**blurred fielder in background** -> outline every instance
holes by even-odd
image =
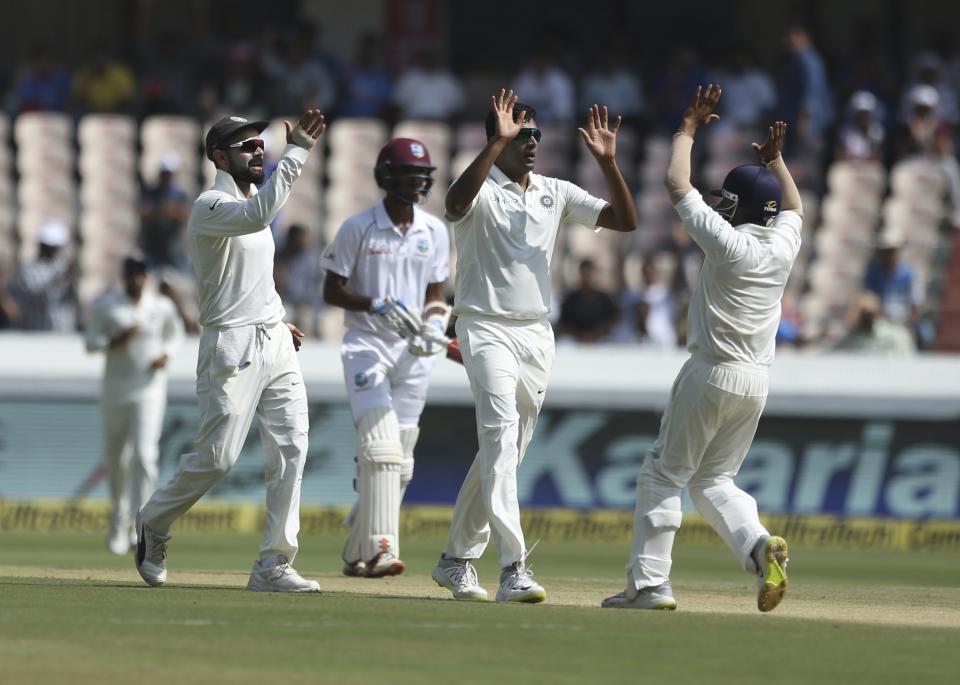
[[[147,262],[137,257],[128,257],[123,263],[123,290],[112,289],[94,301],[86,331],[86,345],[89,352],[104,351],[106,356],[101,395],[105,461],[109,470],[109,482],[112,510],[108,547],[115,554],[124,554],[138,541],[133,524],[135,515],[156,487],[159,444],[167,397],[167,364],[182,341],[183,327],[174,303],[168,298],[145,289],[148,279]]]
[[[166,555],[171,525],[230,470],[240,453],[255,414],[259,417],[261,443],[265,454],[266,502],[267,510],[263,543],[246,587],[254,591],[319,592],[319,583],[303,579],[290,565],[298,550],[300,487],[307,449],[308,405],[297,355],[303,335],[296,327],[282,322],[285,312],[273,281],[274,243],[269,226],[283,206],[316,141],[326,127],[320,110],[308,109],[295,129],[287,121],[287,146],[273,174],[258,191],[254,184],[263,182],[264,144],[259,136],[269,123],[226,116],[212,126],[206,137],[206,155],[218,167],[214,184],[195,201],[188,226],[189,252],[199,287],[201,335],[199,346],[197,389],[200,413],[196,451],[182,456],[178,471],[168,484],[157,490],[138,515],[139,538],[136,563],[140,576],[152,587],[166,582]]]
[[[547,318],[551,296],[550,264],[560,223],[576,223],[630,232],[636,228],[636,213],[631,194],[615,162],[616,138],[620,117],[610,128],[606,108],[590,107],[587,128],[578,130],[603,171],[612,199],[612,205],[570,183],[532,173],[542,132],[536,127],[534,109],[518,102],[512,91],[502,91],[492,101],[486,124],[487,145],[451,187],[445,201],[447,219],[454,223],[458,262],[455,303],[457,337],[475,401],[479,450],[457,498],[447,546],[432,574],[435,582],[451,590],[456,599],[485,599],[488,593],[481,587],[471,561],[481,556],[492,534],[499,551],[501,572],[497,601],[541,602],[546,595],[525,563],[528,553],[521,528],[517,489],[517,470],[532,436],[542,406],[554,356],[554,335]]]
[[[322,263],[327,272],[324,285],[324,301],[345,310],[346,331],[341,349],[345,383],[358,436],[358,501],[347,521],[352,528],[343,553],[345,576],[380,577],[402,573],[406,565],[399,559],[399,515],[401,501],[414,473],[414,450],[419,434],[419,419],[424,407],[431,368],[444,347],[412,333],[423,324],[444,335],[450,313],[442,290],[449,273],[450,246],[447,227],[442,221],[417,207],[431,189],[433,167],[427,148],[418,140],[399,138],[386,143],[378,155],[374,172],[378,186],[386,192],[385,200],[346,220],[325,252]]]
[[[773,360],[782,294],[801,243],[802,209],[800,194],[780,154],[787,126],[776,121],[763,145],[752,144],[763,164],[736,167],[725,178],[718,203],[711,209],[690,183],[691,151],[697,129],[720,118],[714,113],[722,89],[711,84],[703,95],[699,86],[675,135],[665,185],[685,228],[706,255],[688,313],[690,358],[678,374],[661,422],[659,437],[640,468],[632,549],[626,590],[603,601],[604,608],[676,609],[669,578],[673,541],[681,522],[681,489],[687,486],[697,508],[750,572],[759,575],[758,609],[766,612],[778,606],[786,590],[787,543],[772,535],[760,523],[756,501],[733,482],[753,440],[768,391],[768,368]]]

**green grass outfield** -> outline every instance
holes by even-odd
[[[242,590],[259,543],[256,535],[176,533],[170,549],[168,587],[152,589],[142,585],[129,557],[117,558],[106,552],[101,534],[0,532],[0,682],[20,683],[380,683],[568,683],[775,684],[786,683],[956,683],[960,633],[960,553],[921,553],[791,548],[791,590],[780,608],[766,616],[755,611],[754,584],[721,545],[678,545],[672,578],[680,609],[674,613],[599,609],[601,598],[622,589],[626,545],[602,543],[541,543],[531,561],[549,596],[545,605],[454,602],[428,578],[442,539],[404,539],[407,575],[380,581],[340,577],[339,536],[302,536],[298,570],[322,583],[324,594],[308,596],[259,594]],[[498,576],[492,549],[479,565],[481,583],[493,594]]]

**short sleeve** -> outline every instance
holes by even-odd
[[[334,239],[324,250],[321,261],[322,268],[346,278],[350,277],[355,266],[360,239],[360,231],[356,222],[347,221],[339,229]]]
[[[692,189],[674,206],[683,223],[684,228],[704,252],[707,258],[717,262],[732,262],[740,260],[746,255],[748,248],[746,237],[735,230],[731,224],[705,202],[699,192]]]
[[[564,221],[591,227],[597,226],[598,217],[608,202],[590,194],[575,184],[564,181],[559,181],[559,189],[564,198],[564,208],[562,217]]]
[[[491,191],[486,180],[485,180],[477,194],[474,198],[469,208],[460,219],[455,220],[445,215],[445,219],[455,224],[461,223],[471,215],[481,200],[488,201]]]
[[[793,253],[794,257],[798,254],[801,246],[802,238],[802,216],[793,211],[787,210],[779,213],[773,221],[773,228],[781,235],[787,236],[793,248]]]

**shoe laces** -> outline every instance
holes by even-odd
[[[278,563],[274,566],[269,568],[267,574],[268,580],[275,580],[285,575],[290,574],[296,575],[296,572],[289,563],[286,558],[282,556],[277,556]]]
[[[475,569],[469,560],[465,560],[461,563],[457,562],[446,568],[447,574],[456,585],[463,587],[473,587],[479,585],[478,575]]]

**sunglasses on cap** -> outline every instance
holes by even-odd
[[[264,140],[258,137],[253,137],[231,144],[223,146],[224,149],[233,149],[245,153],[253,153],[258,149],[264,149]]]
[[[521,128],[514,140],[522,143],[526,143],[532,138],[539,142],[540,142],[543,133],[537,128]]]

